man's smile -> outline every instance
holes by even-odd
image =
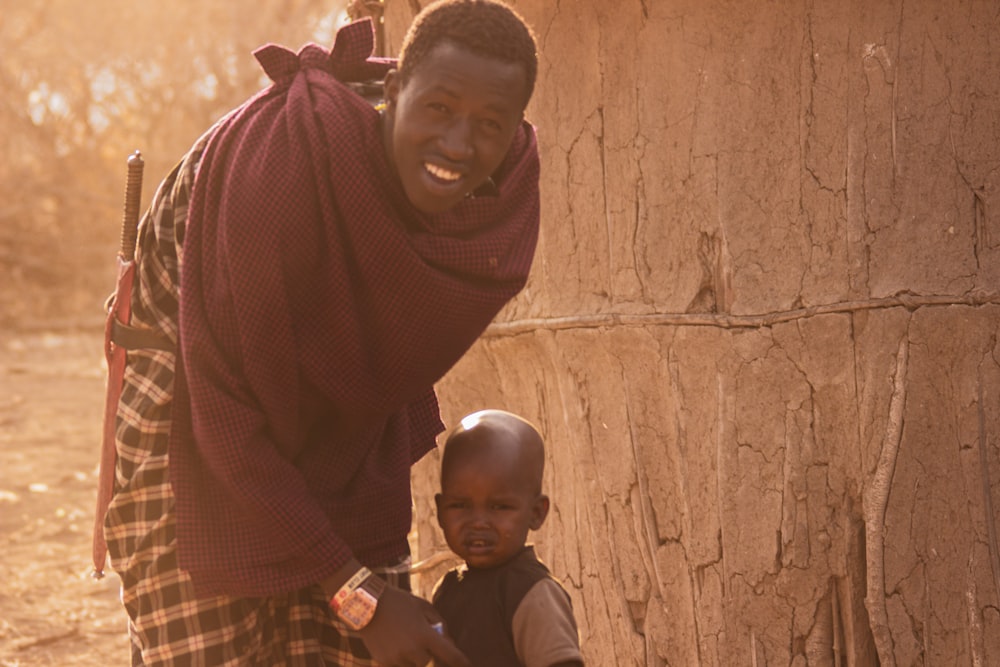
[[[460,179],[462,175],[459,173],[429,162],[425,162],[424,165],[425,169],[433,176],[438,179],[449,182],[454,182]]]
[[[434,214],[442,213],[463,202],[468,193],[484,183],[497,171],[522,123],[526,73],[523,65],[476,54],[445,41],[428,53],[422,67],[405,80],[395,71],[387,75],[385,87],[386,107],[383,117],[383,139],[389,161],[396,173],[411,204],[423,213]]]

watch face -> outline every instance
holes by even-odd
[[[349,627],[353,630],[363,629],[371,620],[376,610],[377,600],[372,594],[362,588],[358,588],[353,591],[341,604],[337,612],[338,617]]]

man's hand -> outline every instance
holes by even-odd
[[[374,616],[368,625],[359,632],[375,662],[382,667],[424,667],[434,658],[436,666],[459,667],[471,667],[471,663],[455,646],[452,641],[435,630],[431,625],[442,620],[429,602],[392,586],[387,586],[380,598]]]

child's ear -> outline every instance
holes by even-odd
[[[437,493],[434,498],[436,507],[436,516],[438,524],[443,530],[442,519],[442,505],[443,497],[441,493]]]
[[[546,518],[550,508],[550,500],[546,495],[540,494],[536,500],[532,508],[531,522],[529,524],[530,530],[538,530],[543,524]]]

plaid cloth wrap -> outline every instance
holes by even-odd
[[[104,525],[112,566],[122,579],[122,602],[128,614],[133,665],[260,666],[372,665],[362,641],[331,616],[323,590],[314,585],[285,595],[256,598],[196,595],[190,577],[177,567],[174,504],[167,468],[175,360],[173,353],[151,350],[129,351],[117,423],[118,466],[116,472],[116,491]],[[140,226],[139,268],[132,323],[160,332],[176,342],[178,285],[177,279],[184,225],[194,173],[208,135],[204,136],[163,182]],[[406,582],[387,577],[393,583],[406,588]]]
[[[123,577],[122,598],[130,618],[134,664],[256,665],[369,665],[362,642],[331,617],[322,589],[314,585],[291,585],[268,595],[249,595],[245,590],[273,590],[283,586],[266,572],[263,584],[245,569],[235,579],[250,583],[233,591],[196,591],[192,576],[178,565],[176,503],[171,481],[171,433],[176,427],[174,353],[151,350],[130,351],[118,416],[116,490],[104,525],[113,568]],[[197,141],[188,154],[160,186],[140,226],[136,285],[133,301],[133,324],[159,332],[177,344],[182,257],[196,175],[207,146],[242,110],[237,110]],[[397,226],[410,232],[410,248],[432,250],[423,256],[427,265],[469,277],[448,264],[450,259],[497,268],[497,251],[509,251],[524,268],[506,288],[513,295],[523,284],[537,232],[537,162],[533,131],[526,124],[498,175],[516,174],[514,195],[527,205],[500,209],[523,240],[519,249],[494,242],[489,250],[470,253],[454,252],[469,236],[470,224],[444,216],[430,220],[405,209],[405,196],[385,163],[381,146],[363,160],[377,163],[375,178],[383,178],[381,196],[398,211],[402,197],[405,214]],[[426,390],[411,400],[424,421],[409,431],[392,426],[394,416],[384,419],[376,432],[384,439],[394,440],[397,452],[404,444],[407,464],[433,445],[433,437],[441,428],[432,391]],[[371,25],[363,22],[341,29],[333,50],[335,66],[323,65],[328,72],[344,78],[381,75],[389,61],[361,60],[351,67],[352,53],[371,53]],[[291,59],[318,61],[322,50],[311,45],[297,55],[270,47],[258,57],[278,83],[256,99],[266,99],[277,88],[286,90],[299,76]],[[349,541],[344,546],[369,565],[395,560],[376,557]],[[316,414],[323,402],[298,393],[306,410]],[[503,204],[503,178],[499,202],[471,202],[473,230],[477,229],[476,210],[484,204]],[[393,557],[405,554],[405,531],[388,543],[401,545]],[[435,256],[435,235],[453,252]],[[408,476],[406,508],[397,508],[409,523]],[[352,87],[364,95],[371,90],[370,83]],[[339,559],[327,553],[333,559],[325,571],[336,569]],[[307,487],[315,491],[318,479],[306,479]],[[373,444],[370,433],[358,443]],[[378,125],[361,126],[369,135]],[[301,570],[290,577],[302,581]],[[296,522],[294,508],[287,519]],[[362,408],[353,414],[371,415]],[[467,346],[452,352],[459,356]]]

